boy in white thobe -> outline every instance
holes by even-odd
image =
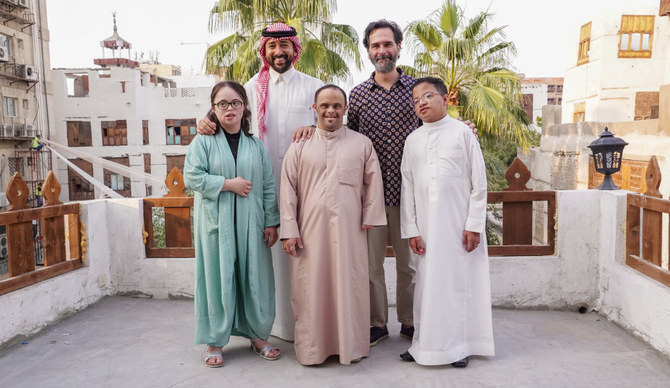
[[[485,166],[478,141],[467,125],[447,116],[447,91],[443,82],[436,78],[417,79],[413,89],[414,108],[424,124],[407,137],[401,166],[402,178],[401,203],[401,233],[403,238],[410,238],[410,247],[418,256],[415,280],[414,311],[415,332],[411,347],[400,357],[406,361],[414,361],[423,365],[436,365],[451,364],[456,367],[466,367],[470,355],[494,356],[494,347],[492,329],[489,270],[485,231],[487,188]]]

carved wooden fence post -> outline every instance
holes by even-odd
[[[33,242],[33,229],[32,220],[28,220],[7,225],[8,251],[8,257],[9,277],[15,277],[35,270]],[[10,180],[6,195],[11,205],[9,211],[27,209],[27,202],[29,194],[29,190],[22,176],[17,171]]]
[[[190,208],[171,208],[165,207],[165,220],[166,242],[166,247],[191,247],[192,245],[190,230],[191,223],[190,220]],[[183,176],[177,167],[173,167],[167,176],[165,182],[168,189],[168,194],[164,197],[186,197],[184,192],[185,188]],[[190,233],[184,233],[187,229]]]
[[[503,210],[503,245],[528,245],[532,244],[533,232],[533,202],[505,202],[502,204]],[[520,159],[516,158],[506,171],[505,178],[509,184],[508,188],[503,189],[503,191],[531,191],[526,185],[531,176],[530,171]]]
[[[662,219],[663,213],[648,209],[643,209],[642,228],[642,257],[656,265],[661,266],[662,262]],[[647,190],[643,195],[659,198],[663,198],[659,190],[661,180],[661,174],[659,165],[655,156],[651,156],[645,177],[647,186]]]
[[[45,266],[48,266],[66,261],[65,220],[64,216],[55,216],[44,218],[45,254]],[[45,202],[45,207],[60,205],[63,203],[59,201],[60,190],[61,191],[60,185],[53,172],[50,170],[42,186],[42,191]]]

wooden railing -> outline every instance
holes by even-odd
[[[670,287],[670,270],[667,258],[663,261],[663,218],[670,213],[670,200],[664,200],[659,190],[661,179],[660,169],[656,158],[654,155],[649,163],[645,177],[648,190],[643,194],[628,194],[627,199],[626,242],[626,264],[631,267]]]
[[[507,170],[505,176],[510,186],[500,192],[488,192],[488,203],[502,203],[502,245],[489,245],[488,250],[490,256],[538,256],[555,254],[556,191],[532,191],[525,186],[530,178],[530,171],[517,157]],[[535,202],[547,202],[546,221],[546,228],[544,232],[546,236],[546,245],[533,245],[533,231],[534,227],[533,212],[533,206]]]
[[[195,253],[192,240],[190,212],[193,205],[193,198],[188,196],[184,192],[185,187],[183,177],[177,168],[173,167],[167,176],[165,182],[168,189],[168,194],[161,198],[144,198],[144,226],[146,231],[145,244],[147,258],[171,258],[194,257]],[[155,246],[155,233],[153,221],[153,208],[164,208],[165,248]]]
[[[37,208],[27,208],[29,189],[21,175],[16,172],[11,179],[6,194],[11,205],[9,211],[0,214],[0,225],[6,225],[8,245],[8,277],[0,281],[0,295],[19,289],[82,267],[82,258],[85,251],[85,238],[81,238],[80,207],[79,203],[63,204],[59,201],[60,184],[51,170],[42,186],[42,194],[45,200],[45,206]],[[44,264],[42,268],[37,268],[35,262],[35,250],[33,242],[33,222],[42,224],[45,242],[44,251]]]

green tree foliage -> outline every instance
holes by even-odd
[[[497,138],[513,142],[524,148],[530,146],[532,140],[531,131],[528,127],[530,120],[521,106],[520,82],[516,73],[510,69],[510,58],[516,54],[514,43],[505,40],[504,26],[489,28],[492,15],[487,12],[482,12],[470,20],[466,20],[461,9],[456,5],[454,0],[446,0],[441,7],[424,20],[413,21],[406,28],[410,49],[415,55],[414,67],[408,71],[418,76],[432,75],[445,80],[449,93],[449,112],[452,117],[461,116],[475,122],[479,130],[480,137],[487,139]]]
[[[351,26],[329,22],[336,7],[336,0],[218,0],[210,12],[209,28],[212,33],[234,30],[235,32],[209,47],[205,59],[206,71],[211,74],[222,74],[227,79],[234,80],[244,83],[260,70],[262,63],[258,54],[262,28],[276,22],[282,22],[296,29],[303,48],[301,56],[295,66],[298,70],[327,82],[346,81],[350,76],[348,63],[353,63],[357,69],[363,68],[358,46],[359,42],[357,33]]]

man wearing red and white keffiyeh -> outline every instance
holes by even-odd
[[[261,140],[264,140],[267,129],[265,122],[267,105],[268,91],[268,86],[270,79],[270,66],[279,73],[283,73],[290,69],[294,63],[298,61],[302,48],[295,29],[282,23],[275,23],[262,30],[262,37],[259,50],[263,64],[263,66],[258,74],[256,89],[257,93],[258,135]]]
[[[291,137],[297,128],[316,124],[316,118],[312,106],[316,90],[323,86],[322,81],[298,71],[293,67],[300,55],[302,46],[294,29],[282,23],[276,23],[263,30],[259,50],[263,64],[261,70],[244,85],[249,101],[249,107],[252,113],[250,130],[263,141],[271,160],[277,189],[278,192],[283,159],[291,141]],[[290,302],[290,291],[288,258],[281,248],[281,244],[275,244],[272,248],[273,263],[275,278],[275,320],[271,335],[289,341],[293,341],[295,321]],[[204,117],[198,123],[197,134],[212,135],[217,126]]]

